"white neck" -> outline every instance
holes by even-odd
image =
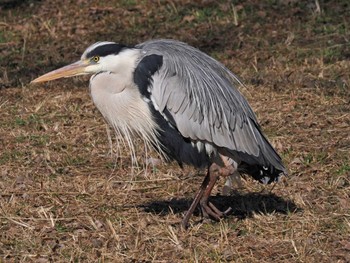
[[[134,150],[133,142],[131,138],[132,134],[137,134],[149,145],[158,145],[155,128],[158,126],[154,123],[153,118],[147,103],[141,98],[140,93],[133,79],[133,75],[139,56],[139,50],[132,49],[121,52],[119,56],[108,56],[103,59],[113,59],[116,61],[104,61],[106,65],[114,65],[107,70],[93,76],[90,80],[90,92],[94,103],[99,110],[112,127],[114,127],[118,134],[122,134],[130,146],[132,154]]]

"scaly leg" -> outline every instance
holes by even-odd
[[[220,175],[226,176],[230,172],[227,168],[223,168],[214,163],[209,167],[207,174],[195,196],[194,200],[191,205],[189,209],[186,213],[183,219],[181,224],[184,229],[187,229],[190,217],[199,203],[202,211],[202,212],[205,217],[209,217],[210,216],[217,220],[221,218],[231,211],[231,208],[230,208],[224,212],[222,212],[218,209],[210,202],[207,201],[215,184],[217,180]]]
[[[225,168],[220,167],[216,164],[215,163],[210,166],[209,170],[209,174],[210,178],[209,182],[200,201],[200,204],[202,212],[204,217],[212,217],[216,220],[220,220],[220,219],[228,214],[231,210],[231,208],[229,208],[225,211],[223,212],[218,209],[210,202],[208,200],[210,196],[212,190],[217,180],[220,175],[226,176],[229,171]]]
[[[200,187],[195,196],[194,200],[191,205],[189,209],[186,213],[183,219],[181,224],[184,229],[187,229],[189,220],[194,211],[202,197],[203,197],[204,192],[206,189],[208,185],[210,178],[209,169],[208,172]]]

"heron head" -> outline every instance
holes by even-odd
[[[97,42],[86,49],[82,56],[80,60],[68,65],[45,74],[33,80],[31,83],[35,83],[44,82],[61,78],[73,77],[73,76],[89,74],[96,74],[103,71],[109,71],[113,72],[117,68],[118,64],[118,59],[115,59],[122,51],[130,47],[112,42]]]

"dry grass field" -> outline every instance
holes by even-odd
[[[0,262],[278,262],[350,262],[350,1],[250,0],[246,1],[132,0],[22,0],[0,0]],[[80,77],[36,85],[28,84],[37,76],[79,59],[85,48],[96,41],[107,40],[130,44],[135,44],[151,38],[171,38],[185,41],[218,59],[239,76],[247,86],[241,90],[255,111],[265,132],[282,156],[291,174],[278,184],[265,186],[247,178],[226,197],[220,195],[224,180],[218,181],[211,200],[221,208],[233,207],[233,213],[221,222],[203,220],[197,210],[188,231],[182,230],[179,224],[206,172],[186,167],[182,170],[175,164],[147,164],[148,156],[158,157],[155,153],[146,154],[141,142],[137,150],[139,166],[132,168],[129,150],[122,146],[118,152],[114,136],[90,100],[87,77]]]

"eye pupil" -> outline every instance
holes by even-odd
[[[98,56],[94,56],[93,59],[96,63],[97,62],[99,61],[99,57]]]

